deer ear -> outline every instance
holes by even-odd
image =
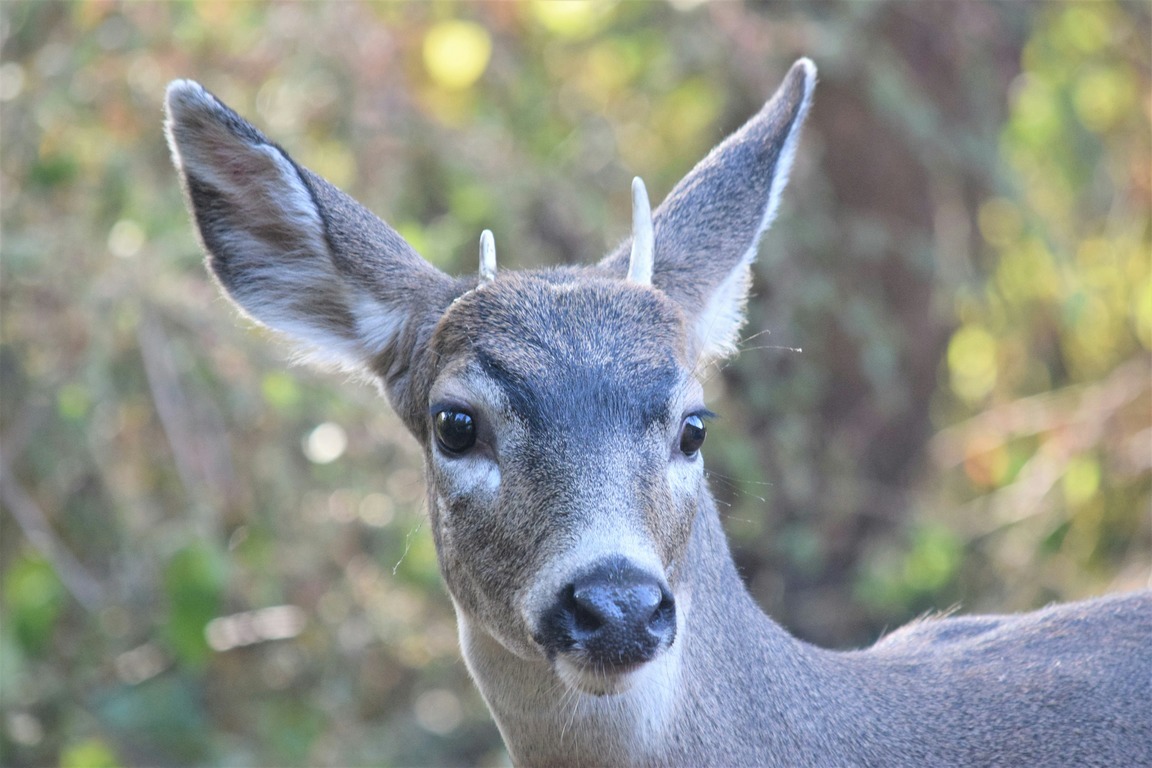
[[[431,326],[458,292],[455,281],[428,264],[389,226],[316,175],[296,164],[284,151],[195,82],[180,80],[169,85],[166,101],[166,134],[210,267],[227,294],[252,318],[294,339],[309,358],[351,369],[370,369],[385,379],[391,397],[396,377],[409,368],[414,335]]]
[[[655,236],[653,284],[679,303],[689,320],[696,356],[702,363],[735,353],[739,329],[742,325],[753,263],[761,236],[773,220],[791,168],[800,131],[809,108],[817,70],[809,59],[800,59],[791,68],[777,92],[753,118],[714,149],[679,183],[653,214]],[[603,261],[601,266],[621,276],[627,271],[631,243],[629,239]]]

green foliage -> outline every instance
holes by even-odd
[[[205,630],[209,622],[218,615],[222,594],[227,582],[226,569],[220,553],[207,542],[196,542],[181,549],[170,558],[164,570],[164,589],[168,602],[168,615],[165,628],[165,635],[170,649],[179,661],[194,667],[203,665],[212,653],[206,638]]]
[[[108,746],[96,739],[90,739],[68,747],[63,751],[60,762],[61,768],[119,768],[122,764],[115,756]]]
[[[259,731],[273,736],[270,744],[273,759],[280,765],[305,765],[314,742],[323,731],[326,725],[324,716],[309,702],[286,699],[264,702],[259,711]]]
[[[203,738],[207,723],[198,685],[190,679],[164,674],[133,685],[123,685],[95,692],[92,699],[92,707],[102,726],[127,748],[129,754],[162,754],[183,764],[202,764],[211,754],[212,742]],[[103,745],[98,741],[88,741],[81,745],[87,752]]]
[[[1152,392],[1152,211],[1149,8],[1136,2],[793,3],[197,3],[0,2],[0,502],[1,747],[4,765],[339,765],[502,764],[500,740],[460,661],[451,606],[440,583],[415,444],[373,389],[286,363],[285,348],[229,311],[204,271],[160,131],[162,90],[170,78],[196,77],[307,164],[384,216],[432,263],[453,274],[474,270],[479,230],[494,229],[503,269],[596,259],[628,233],[630,176],[642,174],[657,202],[708,148],[760,106],[795,56],[813,56],[822,76],[785,205],[760,254],[743,355],[706,375],[710,407],[721,414],[703,451],[742,572],[768,612],[806,639],[851,646],[932,607],[1023,608],[1146,583],[1152,554]]]
[[[1001,136],[1002,167],[997,190],[982,200],[977,212],[981,260],[988,265],[987,281],[956,301],[960,325],[949,343],[947,362],[953,402],[940,410],[948,421],[968,419],[948,430],[947,441],[964,454],[961,476],[952,478],[973,509],[982,509],[982,555],[1009,568],[1029,559],[1028,571],[1048,573],[1047,584],[1032,582],[1030,602],[1041,598],[1059,580],[1069,589],[1091,593],[1110,580],[1117,556],[1137,567],[1145,559],[1150,492],[1147,432],[1152,385],[1149,373],[1148,286],[1152,279],[1149,169],[1152,165],[1148,112],[1138,107],[1138,95],[1152,88],[1148,47],[1134,44],[1130,5],[1104,2],[1054,4],[1039,14],[1021,55],[1022,71],[1013,83],[1012,102]],[[1110,545],[1112,527],[1099,525],[1103,514],[1127,520],[1123,527],[1139,533],[1132,549]],[[1041,545],[1021,548],[1022,535]]]
[[[869,569],[856,583],[856,591],[860,598],[874,608],[882,610],[890,605],[920,606],[931,607],[933,599],[956,578],[962,555],[962,545],[955,533],[938,525],[927,524],[916,526],[911,532],[910,543],[906,543],[899,549],[874,555],[869,559]]]
[[[48,562],[29,550],[24,550],[5,570],[3,576],[3,593],[5,601],[5,614],[9,627],[25,653],[37,655],[49,652],[52,635],[65,604],[66,594],[59,579]]]

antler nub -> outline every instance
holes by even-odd
[[[482,232],[480,239],[480,255],[479,272],[481,284],[489,282],[495,278],[496,272],[496,257],[493,233],[487,229]]]
[[[644,183],[640,177],[635,177],[632,183],[633,229],[632,245],[627,280],[642,285],[651,285],[653,272],[654,252],[654,235],[650,203]]]

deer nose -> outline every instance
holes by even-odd
[[[623,557],[603,560],[562,589],[545,620],[540,640],[550,655],[566,651],[583,663],[603,669],[624,668],[650,661],[673,642],[676,629],[675,601],[670,591],[661,579],[635,566]]]

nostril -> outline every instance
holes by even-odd
[[[675,611],[675,601],[673,597],[670,593],[664,592],[661,596],[659,603],[653,610],[649,619],[649,626],[654,628],[665,623],[670,621],[674,623]]]
[[[658,605],[649,617],[646,628],[648,633],[660,643],[671,643],[676,636],[676,610],[675,601],[671,594],[665,590]]]
[[[578,594],[574,586],[569,586],[567,599],[571,607],[573,625],[576,630],[583,633],[591,633],[600,629],[605,623],[605,617],[601,606],[598,606],[592,595],[582,592]]]

